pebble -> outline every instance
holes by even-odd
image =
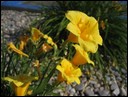
[[[109,92],[108,90],[103,90],[98,92],[100,96],[108,96]]]
[[[89,88],[85,90],[85,94],[88,96],[95,96],[94,92]]]
[[[79,91],[83,90],[84,86],[84,84],[82,82],[80,85],[76,85],[75,89]]]
[[[100,87],[100,91],[103,91],[104,89],[104,87]]]
[[[117,88],[118,88],[118,86],[116,82],[114,81],[111,85],[111,90],[113,90]]]
[[[100,86],[100,84],[95,84],[94,86],[95,88],[99,88]]]
[[[126,70],[122,68],[122,70],[121,68],[122,73],[126,74],[127,72],[127,70]]]
[[[72,89],[71,85],[67,85],[66,87],[66,91],[70,91]]]
[[[119,88],[116,88],[113,92],[112,91],[113,95],[118,96],[120,92]]]
[[[71,92],[69,93],[74,95],[76,91],[75,90],[73,87],[70,91]]]
[[[90,83],[94,85],[98,83],[97,82],[92,80],[90,80]]]
[[[121,93],[122,95],[120,96],[127,96],[127,93],[125,89],[124,88],[123,86],[121,89]]]

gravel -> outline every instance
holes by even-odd
[[[52,92],[57,93],[58,93],[62,96],[121,96],[127,96],[127,69],[123,68],[121,69],[121,73],[117,71],[114,67],[110,67],[110,71],[108,74],[104,75],[103,75],[100,70],[96,69],[95,68],[95,73],[92,69],[92,73],[93,72],[91,76],[93,79],[93,80],[86,77],[88,76],[84,75],[79,79],[81,79],[81,83],[78,85],[75,83],[74,83],[70,85],[65,84],[64,82],[59,85],[64,87],[62,91],[62,89],[56,89]],[[29,28],[29,26],[32,20],[34,20],[40,14],[38,13],[34,13],[23,11],[22,12],[9,10],[1,10],[1,34],[5,35],[3,36],[5,37],[1,38],[1,44],[4,38],[5,40],[6,38],[7,42],[9,41],[13,41],[14,37],[14,33],[18,33],[19,30]],[[105,76],[106,80],[106,84],[104,83],[103,78]],[[50,83],[52,83],[51,81]],[[107,87],[109,88],[106,88]]]

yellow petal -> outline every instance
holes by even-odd
[[[82,48],[86,51],[88,52],[88,51],[93,53],[97,53],[96,52],[98,49],[98,44],[94,43],[96,42],[90,41],[89,40],[87,41],[82,40],[84,39],[78,38],[79,43]]]
[[[63,72],[64,71],[62,67],[59,65],[57,65],[56,69],[60,71],[61,72]]]
[[[91,34],[93,38],[96,43],[102,45],[102,37],[100,35],[98,27],[99,29],[98,24],[98,23],[95,18],[91,17],[90,18],[90,32],[89,30],[90,34],[90,36]]]
[[[94,65],[94,62],[90,60],[89,56],[88,56],[87,52],[83,51],[85,50],[83,49],[78,45],[74,45],[74,46],[76,50],[76,52],[73,58],[72,59],[72,63],[77,66],[78,66],[82,64],[89,63]]]
[[[26,34],[25,36],[20,36],[20,43],[19,50],[21,50],[22,51],[27,43],[27,42],[29,38]]]
[[[74,79],[77,84],[80,84],[80,82],[79,78],[76,78]]]
[[[31,30],[32,35],[32,39],[34,42],[38,41],[43,34],[44,33],[39,32],[41,31],[36,28],[32,28],[32,32]]]
[[[16,48],[14,44],[11,42],[8,44],[8,49],[11,49],[15,52],[21,55],[23,55],[27,57],[30,57],[28,55],[24,53],[20,50]]]
[[[68,41],[76,43],[78,43],[78,37],[71,33],[70,33],[68,37]]]
[[[4,80],[15,83],[16,87],[17,85],[18,87],[23,85],[24,83],[17,80],[12,77],[4,77],[3,80]]]
[[[79,78],[82,74],[81,70],[79,69],[81,68],[78,68],[74,70],[73,73],[75,76],[79,76]]]
[[[77,26],[78,25],[74,25],[74,24],[70,22],[67,26],[66,30],[67,29],[68,30],[73,34],[77,36],[80,36],[81,31],[80,30]]]
[[[88,16],[84,13],[79,11],[75,11],[71,10],[73,11],[69,11],[65,14],[66,18],[70,20],[73,24],[77,24],[81,21],[84,21],[81,19],[85,19],[88,20]]]
[[[30,84],[30,82],[26,83],[23,85],[19,87],[15,86],[15,84],[12,84],[12,85],[14,89],[16,97],[17,96],[25,96],[27,94],[27,90]]]

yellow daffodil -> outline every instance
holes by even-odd
[[[58,78],[62,78],[58,80],[62,80],[60,81],[64,80],[67,81],[67,84],[71,84],[73,82],[77,82],[75,83],[80,84],[80,82],[79,78],[82,74],[80,69],[78,68],[74,68],[72,64],[72,63],[65,59],[64,58],[61,62],[61,66],[59,65],[57,65],[56,69],[60,71],[61,73]]]
[[[27,90],[29,86],[33,80],[38,80],[38,77],[33,77],[23,74],[25,75],[20,75],[13,77],[5,77],[2,79],[10,82],[11,82],[11,84],[14,90],[16,96],[25,96],[27,92]]]
[[[20,43],[19,50],[21,50],[22,51],[27,43],[27,42],[29,38],[28,36],[21,36],[20,39]]]
[[[78,45],[77,44],[75,45],[74,46],[76,50],[76,52],[74,56],[75,57],[73,57],[71,62],[76,66],[83,65],[81,64],[89,63],[94,65],[94,62],[90,60],[89,56],[88,56],[87,52],[84,51],[83,48],[82,48]]]
[[[68,37],[68,40],[72,42],[79,43],[81,46],[82,47],[87,51],[89,51],[93,53],[95,53],[96,52],[98,48],[98,44],[101,45],[102,45],[102,38],[99,33],[98,24],[98,23],[95,18],[87,16],[85,13],[78,11],[69,11],[65,14],[66,16],[66,18],[70,20],[69,24],[67,26],[67,30],[69,30],[71,32]]]
[[[16,48],[14,44],[11,42],[8,44],[8,49],[10,49],[17,53],[21,55],[23,55],[27,57],[30,57],[28,55],[24,53],[20,50]]]
[[[32,28],[32,32],[31,30],[32,36],[32,40],[35,42],[39,40],[43,35],[43,33],[39,32],[41,31],[36,28]]]

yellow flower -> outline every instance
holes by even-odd
[[[89,63],[94,65],[94,62],[90,60],[89,56],[88,56],[87,52],[84,51],[80,46],[76,44],[75,46],[74,44],[75,50],[76,48],[76,52],[74,56],[75,57],[73,57],[71,62],[76,66],[78,66],[82,64]]]
[[[13,77],[5,77],[2,79],[10,82],[11,82],[11,84],[14,90],[16,96],[25,96],[27,92],[27,90],[29,86],[33,80],[38,80],[38,77],[33,77],[23,74],[25,75],[20,75]]]
[[[41,31],[36,28],[32,28],[32,32],[31,30],[32,36],[32,40],[35,42],[39,40],[42,35],[43,37],[43,33],[39,32]]]
[[[25,45],[26,47],[26,44],[29,38],[28,36],[21,36],[20,39],[20,43],[19,50],[21,50],[21,52],[24,48]]]
[[[78,68],[74,68],[72,64],[72,62],[71,64],[68,60],[64,59],[61,61],[61,67],[60,65],[56,65],[58,66],[55,68],[61,72],[61,76],[60,74],[58,78],[61,78],[58,80],[62,80],[60,81],[64,80],[67,81],[67,84],[71,84],[73,82],[77,82],[75,83],[80,84],[80,82],[79,78],[82,74],[80,69]]]
[[[94,53],[96,52],[98,48],[98,44],[101,45],[102,45],[102,38],[99,33],[98,24],[98,23],[95,18],[87,16],[85,13],[78,11],[69,11],[65,14],[66,16],[66,18],[70,20],[69,24],[67,26],[67,30],[69,30],[71,32],[68,37],[68,40],[72,42],[79,43],[80,43],[80,44],[86,51],[90,51],[90,52]]]
[[[28,55],[24,53],[20,50],[16,48],[14,44],[11,42],[8,44],[8,49],[11,49],[15,52],[21,55],[23,55],[27,57],[30,57]]]

